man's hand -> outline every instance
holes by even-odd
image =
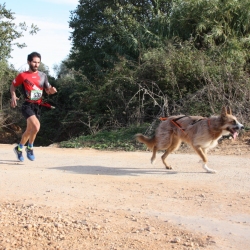
[[[17,106],[17,100],[19,100],[19,98],[18,98],[14,96],[14,97],[11,98],[11,107],[14,108]]]
[[[55,94],[57,92],[56,88],[51,86],[50,88],[46,89],[45,90],[48,95],[53,94]]]

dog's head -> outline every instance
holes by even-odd
[[[232,134],[233,138],[235,139],[238,134],[239,130],[244,129],[244,126],[238,121],[236,117],[232,115],[232,113],[231,108],[229,108],[223,107],[221,112],[222,126],[222,127],[225,132],[224,134]]]

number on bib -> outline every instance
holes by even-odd
[[[32,90],[30,94],[30,99],[33,100],[38,100],[42,98],[42,92],[44,91],[40,90]]]

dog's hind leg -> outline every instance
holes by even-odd
[[[154,146],[152,152],[153,152],[152,155],[151,160],[151,164],[154,164],[155,162],[157,150],[157,148],[158,147]]]
[[[177,138],[172,138],[172,142],[169,148],[166,149],[165,153],[161,156],[163,164],[165,165],[166,169],[172,169],[172,167],[171,166],[167,164],[166,159],[169,154],[179,148],[180,144],[181,144],[181,140],[180,140]]]
[[[194,149],[201,158],[203,162],[203,166],[202,164],[203,169],[204,169],[209,173],[216,173],[216,171],[212,169],[208,168],[207,164],[207,160],[206,153],[203,152],[205,151],[201,150],[203,149],[199,147],[195,147],[193,146]]]
[[[166,163],[165,158],[166,160],[167,156],[172,152],[169,152],[168,148],[163,155],[161,157],[162,161],[165,166],[165,168],[170,170],[171,168],[172,170],[172,167]]]

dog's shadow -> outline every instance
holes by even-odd
[[[101,166],[91,166],[89,165],[85,166],[81,165],[78,165],[74,166],[67,166],[48,168],[50,169],[59,170],[65,172],[75,173],[78,174],[99,175],[107,175],[122,176],[126,175],[135,176],[148,174],[149,175],[170,175],[183,173],[187,174],[190,173],[205,173],[203,172],[188,172],[171,170],[167,170],[163,168],[147,168],[149,169],[143,168],[116,168]]]
[[[176,172],[174,171],[167,171],[164,169],[155,169],[149,168],[151,169],[129,168],[117,168],[101,166],[91,166],[89,165],[85,166],[81,165],[77,165],[75,166],[67,166],[51,168],[49,169],[54,169],[63,171],[68,172],[79,174],[100,175],[113,175],[117,176],[128,175],[133,175],[154,174],[176,174]]]

